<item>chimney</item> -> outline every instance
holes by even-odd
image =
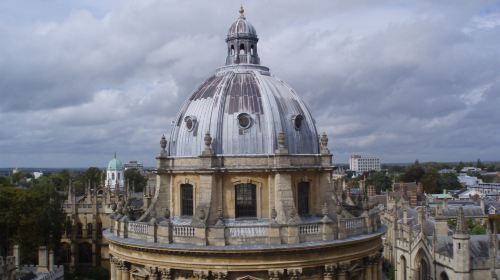
[[[376,195],[376,189],[374,185],[369,185],[368,188],[368,196],[371,197]]]
[[[18,245],[14,245],[13,248],[13,254],[15,258],[15,264],[17,269],[19,269],[20,265],[20,246]]]
[[[49,271],[53,271],[55,267],[54,262],[54,252],[51,248],[49,251]]]
[[[48,254],[47,247],[45,246],[40,246],[38,250],[38,261],[37,272],[48,272]]]

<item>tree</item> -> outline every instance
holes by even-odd
[[[483,169],[485,167],[483,163],[482,163],[480,159],[477,159],[476,166],[478,168]]]
[[[450,173],[446,173],[444,174],[440,174],[438,181],[439,190],[441,191],[445,189],[450,190],[462,189],[462,186],[458,180],[458,178],[456,174]]]
[[[81,175],[81,179],[86,183],[88,182],[89,183],[93,186],[96,186],[100,184],[101,180],[102,172],[99,168],[95,167],[90,167]]]
[[[367,185],[374,185],[376,188],[377,193],[379,193],[382,191],[390,190],[392,182],[390,178],[384,173],[386,172],[378,171],[380,172],[376,172],[372,173],[367,177],[366,182]]]
[[[456,172],[458,173],[462,172],[461,171],[465,166],[465,165],[461,160],[455,168]]]
[[[410,166],[406,171],[401,177],[401,180],[405,182],[420,182],[421,179],[425,173],[424,167],[420,166],[420,165],[418,161],[416,161],[414,165]]]
[[[0,253],[4,253],[15,244],[19,244],[21,248],[22,263],[35,263],[37,258],[37,248],[42,245],[47,246],[56,252],[59,245],[61,236],[63,223],[65,215],[62,210],[62,199],[53,186],[48,184],[44,180],[43,184],[35,184],[31,189],[23,189],[8,187],[0,188]]]
[[[420,182],[422,183],[424,191],[427,193],[436,193],[440,192],[438,181],[440,177],[436,169],[430,168],[424,174],[422,177]]]
[[[479,235],[486,234],[486,229],[483,225],[479,224],[477,224],[473,226],[470,232],[471,232],[472,235]]]
[[[133,191],[136,192],[142,192],[145,187],[147,183],[147,178],[141,174],[138,170],[134,168],[131,168],[126,170],[124,175],[128,185],[129,183],[131,187],[132,185],[134,189]]]

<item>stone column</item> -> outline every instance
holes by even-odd
[[[340,280],[348,280],[349,278],[349,263],[340,263],[342,264],[338,265],[337,274],[337,279]]]
[[[212,272],[212,276],[213,275],[215,280],[227,280],[227,271],[218,271],[216,272]]]
[[[326,280],[333,280],[334,278],[334,272],[336,267],[335,264],[328,264],[330,265],[325,265],[323,275],[323,279]]]
[[[284,270],[282,269],[277,269],[273,270],[269,270],[268,272],[269,278],[269,280],[280,280],[280,279],[283,274]]]
[[[383,259],[381,255],[382,254],[379,254],[378,259],[378,261],[374,267],[375,271],[374,270],[374,275],[377,275],[377,279],[379,280],[383,280]]]
[[[115,258],[111,256],[110,257],[110,280],[117,280],[116,277],[116,273],[115,269],[116,271]]]
[[[291,280],[299,280],[300,277],[302,273],[302,268],[291,268],[287,269],[288,278]]]
[[[170,268],[161,268],[160,271],[161,276],[161,280],[170,280],[172,279],[171,270]]]
[[[116,280],[122,280],[122,272],[121,267],[122,261],[121,261],[117,259],[115,259],[115,276]]]
[[[368,257],[364,260],[365,272],[365,277],[364,279],[368,280],[372,280],[372,279],[376,280],[376,273],[375,275],[372,273],[373,269],[373,259],[372,257]]]
[[[209,271],[203,270],[199,270],[197,271],[193,271],[193,276],[199,280],[208,280],[209,276]]]
[[[129,280],[130,278],[130,274],[129,270],[125,264],[124,262],[121,267],[121,280]]]

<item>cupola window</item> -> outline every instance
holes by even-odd
[[[189,131],[191,131],[195,128],[196,124],[196,118],[191,116],[186,116],[184,119],[186,125],[186,129]]]
[[[251,127],[252,123],[252,119],[250,115],[246,113],[242,113],[238,115],[237,120],[238,118],[238,123],[241,129],[247,129]]]
[[[304,215],[308,215],[309,213],[309,182],[299,182],[297,190],[298,214],[302,216]]]
[[[239,50],[239,54],[241,55],[245,54],[245,48],[244,44],[241,44]]]
[[[292,119],[293,124],[295,129],[298,130],[300,130],[301,129],[304,118],[303,116],[299,114],[299,115],[294,116]]]
[[[235,217],[237,218],[252,217],[256,217],[256,184],[247,183],[245,184],[239,184],[235,186],[235,197],[236,195],[235,204],[236,202],[235,209]]]
[[[181,184],[181,216],[193,216],[193,186],[190,184]]]

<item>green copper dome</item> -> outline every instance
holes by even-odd
[[[107,170],[109,171],[122,170],[124,169],[123,164],[120,160],[115,157],[115,158],[112,159],[108,164]]]

